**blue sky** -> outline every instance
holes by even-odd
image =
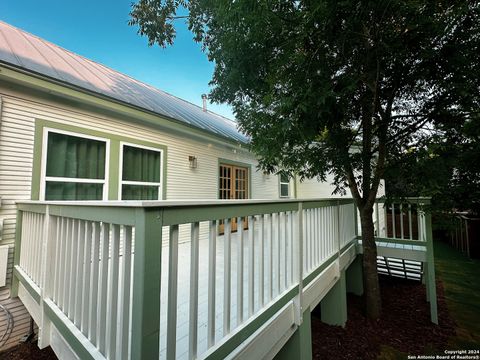
[[[79,1],[65,0],[43,0],[0,0],[0,19],[74,52],[110,67],[198,105],[201,105],[201,94],[209,92],[209,84],[214,66],[202,52],[199,45],[193,42],[192,36],[181,19],[177,24],[177,38],[174,46],[164,49],[157,46],[148,47],[146,39],[136,34],[136,28],[127,25],[130,3],[134,0],[83,0]],[[209,104],[209,109],[220,114],[233,119],[232,110],[226,105]]]

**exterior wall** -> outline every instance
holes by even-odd
[[[297,198],[299,199],[318,198],[347,197],[351,198],[352,196],[348,188],[347,191],[347,195],[344,196],[340,195],[336,195],[332,194],[334,188],[332,184],[333,180],[333,176],[328,174],[326,182],[319,182],[316,178],[310,179],[306,179],[301,182],[297,179],[296,185],[297,189]],[[379,188],[377,197],[385,196],[385,189],[384,182],[385,181],[381,180],[381,184]]]
[[[0,217],[4,222],[0,245],[9,245],[9,250],[6,287],[0,288],[0,304],[4,305],[15,317],[15,328],[4,348],[18,344],[18,339],[29,332],[29,316],[19,299],[10,299],[9,288],[12,278],[13,256],[15,233],[16,201],[31,200],[32,182],[32,168],[39,155],[34,153],[35,131],[35,121],[45,121],[77,127],[160,144],[167,147],[165,162],[167,174],[166,187],[166,200],[187,199],[216,199],[218,195],[218,171],[219,159],[243,163],[251,168],[251,199],[279,199],[279,181],[277,176],[273,175],[266,176],[261,172],[254,171],[257,163],[251,154],[244,150],[236,148],[232,145],[196,140],[157,130],[136,124],[123,122],[112,118],[103,116],[31,97],[13,91],[0,88],[0,94],[3,106],[0,115],[0,196],[2,200],[0,211]],[[198,167],[190,170],[188,158],[191,154],[198,158]],[[0,335],[6,327],[6,317],[0,313]],[[39,179],[34,179],[34,184],[38,183]]]

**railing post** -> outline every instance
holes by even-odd
[[[161,268],[162,232],[163,210],[158,210],[147,208],[139,208],[136,210],[135,229],[135,246],[133,280],[132,328],[131,359],[139,360],[142,359],[159,359],[159,351],[160,303]]]
[[[54,263],[52,260],[54,257],[54,249],[56,245],[53,242],[53,228],[51,218],[49,214],[49,205],[46,205],[44,219],[44,230],[42,235],[41,266],[41,282],[43,285],[40,290],[40,309],[41,323],[39,324],[38,345],[41,350],[50,344],[50,328],[51,322],[45,312],[44,305],[44,300],[52,298],[53,282],[54,277],[53,270]]]
[[[23,214],[23,210],[17,209],[15,232],[14,258],[14,262],[13,267],[14,267],[20,264],[20,259],[22,230]],[[13,298],[18,296],[19,281],[14,274],[12,274],[11,287],[11,297]]]
[[[427,274],[426,285],[428,289],[429,300],[430,304],[431,320],[433,323],[438,324],[437,302],[436,287],[435,273],[434,260],[433,237],[432,231],[431,212],[424,212],[425,225],[424,223],[425,228],[427,256]]]
[[[302,302],[303,296],[303,203],[299,201],[298,205],[297,224],[298,237],[297,242],[297,252],[296,250],[297,265],[298,287],[298,295],[294,298],[295,312],[295,321],[296,325],[300,326],[303,321],[303,306]]]

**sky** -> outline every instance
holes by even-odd
[[[27,31],[64,48],[114,69],[195,104],[202,106],[201,94],[209,92],[209,83],[215,65],[208,61],[205,53],[201,51],[200,45],[195,43],[183,20],[177,20],[177,37],[174,46],[164,49],[158,46],[149,47],[146,39],[136,33],[137,29],[128,25],[130,5],[133,0],[82,0],[78,1],[68,0],[0,0],[0,20]],[[209,104],[208,109],[234,120],[231,108],[225,104]]]

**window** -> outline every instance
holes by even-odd
[[[120,183],[121,191],[120,198],[123,200],[156,200],[161,199],[162,193],[162,183],[161,179],[163,162],[162,157],[162,151],[154,148],[145,147],[137,145],[122,144],[122,152],[121,185]]]
[[[58,132],[47,129],[44,136],[46,137],[47,147],[44,156],[46,156],[46,164],[43,176],[43,192],[45,200],[101,200],[105,198],[106,192],[106,157],[108,144],[106,140],[97,138],[87,137],[80,135],[64,132]]]
[[[290,180],[288,176],[284,174],[280,174],[280,197],[290,197]]]

